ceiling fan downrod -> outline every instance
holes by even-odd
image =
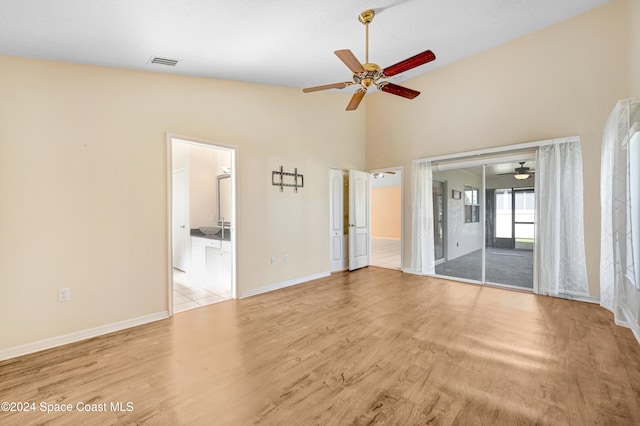
[[[364,11],[359,15],[359,20],[365,27],[365,50],[366,54],[365,59],[365,63],[369,63],[369,23],[371,23],[375,15],[375,11],[371,9]]]

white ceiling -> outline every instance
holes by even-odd
[[[566,19],[611,1],[605,0],[372,0],[365,1],[325,0],[235,0],[1,0],[0,5],[0,54],[127,68],[289,86],[299,88],[350,80],[351,73],[332,51],[350,48],[361,61],[365,60],[365,27],[356,20],[360,12],[372,8],[377,14],[370,26],[370,61],[386,67],[427,49],[433,50],[437,57],[436,61],[403,74],[396,82],[421,74]],[[181,61],[175,68],[147,63],[153,55]]]

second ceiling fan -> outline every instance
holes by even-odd
[[[347,111],[356,110],[371,84],[375,85],[379,90],[409,99],[417,97],[421,92],[383,80],[435,60],[436,56],[430,49],[383,69],[375,63],[369,63],[369,43],[368,26],[372,21],[375,14],[375,10],[366,10],[359,15],[359,21],[366,26],[366,62],[362,65],[349,49],[338,50],[333,53],[353,72],[353,81],[349,81],[307,88],[302,91],[306,93],[331,89],[341,89],[353,85],[361,85],[352,97],[346,108]]]

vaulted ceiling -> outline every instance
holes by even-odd
[[[370,61],[385,67],[430,48],[437,54],[437,60],[409,71],[394,79],[398,81],[421,74],[600,6],[612,0],[371,0],[367,1],[321,0],[306,1],[294,0],[227,0],[1,0],[0,5],[0,54],[252,82],[297,87],[303,87],[343,81],[351,78],[351,73],[333,53],[337,49],[351,49],[362,63],[365,59],[365,28],[357,19],[362,10],[375,9],[376,15],[370,27]],[[178,60],[176,67],[149,63],[152,56]]]

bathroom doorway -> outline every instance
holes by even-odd
[[[235,164],[236,149],[205,141],[168,135],[169,216],[170,238],[169,308],[170,314],[201,307],[236,297],[235,272],[235,225],[236,221]]]
[[[403,214],[402,195],[402,167],[393,167],[371,172],[371,265],[384,268],[402,270],[402,218]]]

